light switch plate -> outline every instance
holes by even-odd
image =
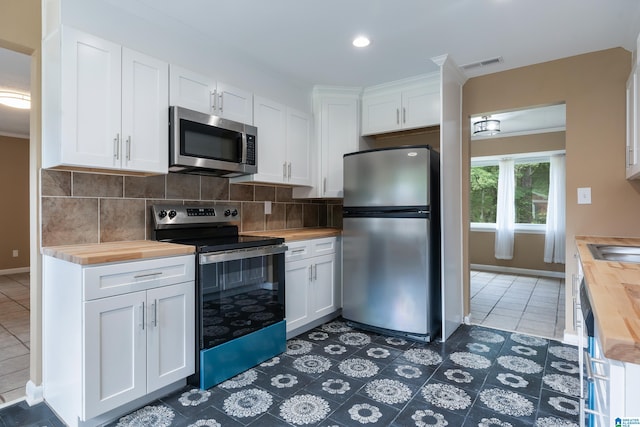
[[[591,204],[591,188],[589,187],[585,187],[583,188],[579,188],[577,189],[578,197],[578,204]]]

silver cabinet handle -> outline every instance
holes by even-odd
[[[309,269],[309,281],[311,282],[313,279],[313,267],[311,264],[308,269]]]
[[[287,162],[283,162],[283,180],[286,180],[287,174]]]
[[[164,274],[161,272],[156,272],[152,273],[136,275],[135,274],[134,279],[147,278],[147,277],[158,276]]]
[[[588,351],[584,350],[585,367],[587,375],[587,381],[591,382],[597,379],[604,381],[609,381],[609,378],[606,376],[594,373],[593,370],[592,364],[595,363],[605,364],[606,362],[602,360],[598,359],[592,359]]]
[[[628,155],[627,164],[628,166],[632,166],[633,164],[633,152],[634,150],[632,145],[629,145],[627,155]]]
[[[220,93],[219,96],[220,103],[219,108],[219,112],[222,113],[223,111],[223,93]]]
[[[114,141],[114,158],[117,160],[119,160],[120,156],[120,142],[119,144],[120,136],[118,132],[116,135],[116,136],[113,141]]]
[[[140,314],[141,322],[141,329],[144,330],[145,328],[145,304],[146,303],[142,302],[140,307],[141,315]]]
[[[325,177],[323,180],[323,195],[327,194],[326,193],[327,182],[327,178]]]
[[[212,91],[214,92],[210,92],[210,100],[211,108],[215,113],[217,110],[217,91]]]
[[[400,124],[399,111],[398,107],[396,110],[396,121],[398,125]]]
[[[314,264],[314,281],[318,280],[317,279],[317,264]]]
[[[288,165],[288,179],[291,179],[291,162],[289,162]]]
[[[406,108],[403,107],[403,124],[406,124]]]
[[[153,309],[153,326],[156,327],[157,327],[157,314],[158,316],[157,310],[158,312],[157,303],[157,298],[152,305]]]
[[[294,249],[291,251],[292,255],[295,254],[303,253],[305,250],[305,248],[297,248],[299,249]]]
[[[129,161],[131,160],[131,136],[128,136],[126,140],[126,160]]]

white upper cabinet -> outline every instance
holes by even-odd
[[[252,93],[226,84],[175,65],[171,63],[170,70],[170,104],[179,106],[204,113],[220,116],[238,122],[249,124],[253,124],[253,97]]]
[[[640,157],[638,150],[640,147],[639,138],[640,112],[638,102],[640,95],[640,89],[638,83],[638,69],[635,65],[627,81],[626,90],[627,123],[626,146],[626,179],[635,179],[640,178]]]
[[[255,95],[254,100],[254,125],[258,128],[258,133],[256,146],[258,170],[257,174],[243,176],[231,178],[231,182],[259,182],[279,184],[302,185],[311,185],[311,172],[310,165],[311,153],[310,149],[311,139],[311,120],[309,115],[274,101]]]
[[[43,41],[43,167],[61,167],[101,169],[153,174],[167,173],[168,163],[168,130],[167,126],[168,102],[168,64],[113,43],[65,26]]]
[[[324,87],[315,87],[313,95],[314,102],[315,138],[316,142],[312,156],[314,169],[316,171],[314,185],[310,188],[305,187],[295,188],[293,194],[295,198],[343,197],[343,154],[358,151],[359,147],[359,128],[360,88]]]
[[[287,171],[286,182],[291,184],[300,185],[311,185],[311,169],[310,165],[311,161],[310,152],[311,128],[311,120],[309,115],[305,113],[291,108],[287,108],[286,135],[286,152],[285,159],[287,163]]]
[[[409,129],[438,125],[440,121],[440,101],[439,74],[431,74],[394,82],[367,88],[363,91],[362,102],[362,135],[370,135]]]

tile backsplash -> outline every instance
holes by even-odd
[[[242,232],[276,230],[312,227],[342,227],[342,200],[305,200],[292,198],[292,188],[266,185],[244,184],[232,184],[225,178],[170,173],[166,175],[139,177],[50,170],[42,169],[41,173],[42,203],[42,246],[48,246],[147,239],[151,238],[152,221],[149,208],[153,203],[200,203],[204,204],[235,203],[239,205],[241,213],[239,228]],[[265,201],[271,201],[271,214],[265,214]]]

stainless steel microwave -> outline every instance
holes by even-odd
[[[227,177],[233,177],[257,172],[257,128],[253,126],[175,106],[171,106],[169,113],[170,140],[169,155],[169,171],[174,172]]]

